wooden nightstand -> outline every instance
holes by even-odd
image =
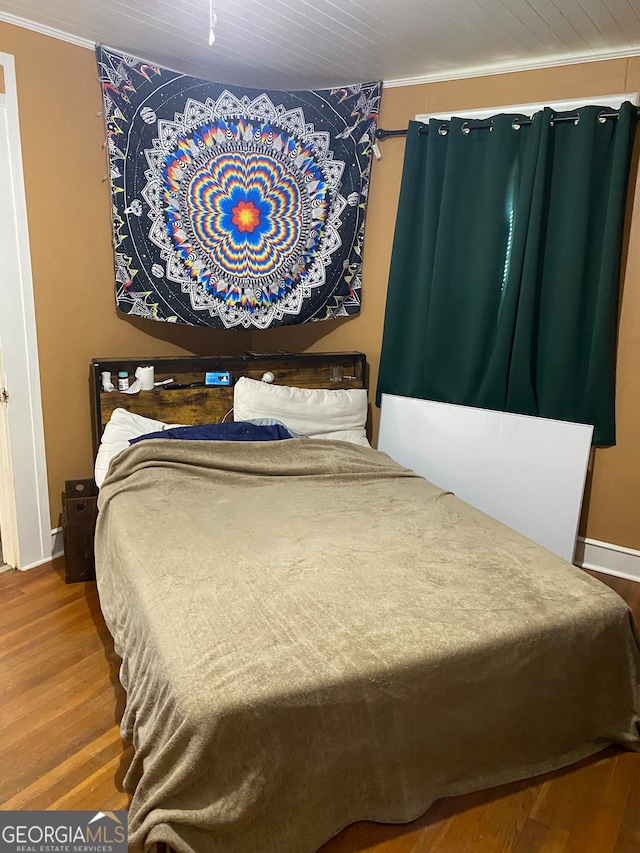
[[[70,583],[95,579],[94,548],[94,534],[97,515],[97,505],[98,489],[93,479],[88,480],[69,480],[65,482],[65,490],[62,496],[62,520],[65,561],[65,582]]]

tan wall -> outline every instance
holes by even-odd
[[[221,354],[249,349],[250,335],[245,332],[220,332],[126,319],[116,313],[113,291],[114,275],[105,143],[101,96],[94,53],[86,49],[0,22],[0,50],[15,57],[34,292],[52,527],[60,525],[60,496],[65,480],[93,475],[88,375],[92,357],[144,357],[190,353]]]
[[[65,479],[90,475],[92,468],[87,370],[91,357],[172,355],[185,352],[220,354],[247,349],[305,351],[362,349],[367,355],[371,366],[370,387],[376,386],[388,271],[404,150],[402,138],[380,142],[383,159],[373,163],[363,271],[364,286],[362,312],[354,319],[260,332],[218,332],[131,321],[116,314],[113,297],[113,263],[103,124],[94,55],[89,51],[0,22],[0,50],[15,55],[32,257],[47,459],[53,526],[59,525],[60,493]],[[618,446],[597,452],[581,531],[593,538],[640,550],[640,400],[636,376],[640,368],[640,207],[636,206],[628,224],[628,248],[621,314],[618,380]],[[387,128],[402,128],[417,113],[579,97],[640,90],[640,57],[384,90],[379,124]]]

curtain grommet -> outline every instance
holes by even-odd
[[[464,122],[461,127],[461,129],[462,133],[466,135],[470,133],[471,129],[468,123],[469,122]]]
[[[444,136],[448,135],[449,129],[446,124],[441,124],[438,128],[438,134],[442,136]]]
[[[514,119],[512,123],[512,128],[515,132],[516,131],[520,130],[522,126],[519,120],[515,119]]]

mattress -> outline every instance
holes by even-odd
[[[342,442],[300,439],[254,443],[145,440],[118,455],[100,491],[96,544],[96,572],[102,609],[122,663],[120,677],[128,696],[121,729],[136,751],[124,784],[132,796],[129,816],[131,849],[138,852],[161,840],[183,853],[312,853],[347,824],[360,820],[407,822],[424,812],[435,799],[498,785],[565,766],[614,742],[639,749],[639,650],[629,609],[618,595],[590,576],[372,449]]]

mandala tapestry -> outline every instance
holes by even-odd
[[[97,59],[104,101],[111,186],[117,305],[122,312],[155,320],[223,328],[264,328],[346,316],[359,313],[365,210],[381,86],[379,82],[319,91],[272,91],[241,89],[186,76],[98,46]]]

